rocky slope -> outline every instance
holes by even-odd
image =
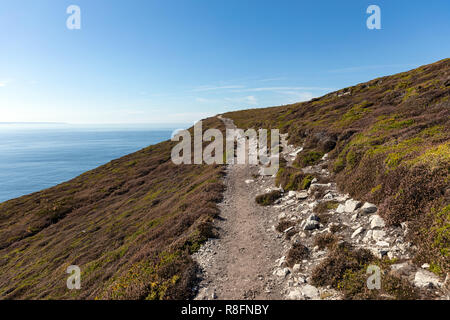
[[[285,191],[281,186],[277,186],[275,177],[258,176],[258,167],[249,165],[230,165],[225,179],[227,187],[224,200],[220,206],[222,219],[216,223],[220,230],[218,239],[211,239],[193,256],[202,269],[199,275],[202,279],[197,299],[289,299],[293,300],[358,298],[363,299],[449,299],[449,277],[443,279],[429,271],[431,265],[416,266],[411,258],[416,246],[405,239],[408,232],[407,224],[396,226],[387,226],[383,218],[377,214],[378,209],[374,204],[359,201],[339,192],[330,172],[326,169],[329,159],[326,153],[316,164],[302,169],[305,174],[315,175],[307,191]],[[284,165],[290,167],[304,148],[287,144],[287,135],[282,135]],[[380,288],[371,290],[367,286],[366,270],[369,264],[380,267]],[[282,196],[270,205],[262,207],[246,199],[274,191],[280,191]],[[355,255],[356,267],[351,260],[353,253],[364,253],[367,257],[363,264],[359,263],[360,256]],[[343,257],[336,255],[343,247],[346,251]],[[279,252],[279,258],[270,260],[274,252]],[[239,200],[243,200],[240,206],[234,206]],[[234,186],[241,185],[237,191]],[[335,266],[341,262],[344,266]]]

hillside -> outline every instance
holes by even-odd
[[[326,152],[331,160],[328,169],[332,172],[340,190],[356,198],[377,204],[380,208],[380,215],[391,225],[398,225],[408,221],[409,239],[418,246],[414,259],[418,264],[431,262],[431,268],[436,274],[445,275],[450,269],[450,182],[450,58],[406,72],[381,78],[334,92],[308,102],[272,108],[239,111],[223,114],[241,128],[278,128],[289,136],[289,143],[305,147],[295,160],[294,165],[298,170],[280,168],[278,179],[285,186],[295,178],[300,169],[317,163]],[[291,184],[290,189],[301,189],[301,185]]]
[[[225,165],[174,165],[170,160],[170,152],[175,143],[166,141],[113,161],[58,186],[0,204],[0,299],[191,299],[196,265],[191,256],[207,238],[212,237],[214,220],[220,213],[219,202],[223,199]],[[381,78],[334,92],[307,102],[283,106],[226,113],[224,117],[231,119],[238,128],[278,128],[289,137],[289,144],[304,148],[289,167],[283,161],[276,180],[286,190],[300,191],[309,187],[304,181],[303,169],[318,164],[324,155],[329,154],[327,167],[340,191],[358,199],[376,204],[388,225],[408,224],[408,239],[415,244],[414,263],[429,263],[431,271],[443,277],[450,271],[449,243],[450,209],[450,58],[408,72]],[[66,268],[70,265],[80,265],[83,290],[66,290]],[[209,118],[203,122],[203,128],[226,128],[217,118]]]
[[[221,181],[222,167],[205,165],[177,166],[170,161],[170,152],[175,143],[168,141],[160,143],[106,164],[58,186],[0,204],[0,299],[176,299],[191,297],[190,285],[194,276],[194,264],[189,255],[209,236],[211,219],[219,213],[215,204],[221,200],[222,185]],[[81,267],[82,290],[66,290],[66,268],[70,265],[77,265]],[[222,127],[221,123],[214,119],[207,121],[208,126]]]

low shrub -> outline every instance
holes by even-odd
[[[320,250],[331,247],[333,245],[338,241],[337,237],[331,233],[324,233],[316,236],[314,240],[314,246],[318,246]]]
[[[256,202],[257,203],[263,206],[266,206],[274,204],[274,202],[282,196],[281,192],[277,190],[275,190],[268,193],[262,194],[257,196],[255,200]]]
[[[288,253],[287,258],[287,266],[292,267],[296,264],[300,263],[302,260],[306,259],[309,255],[309,249],[305,246],[304,245],[299,243],[295,243],[291,248]]]

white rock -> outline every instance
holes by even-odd
[[[372,238],[376,241],[380,241],[384,240],[386,236],[386,232],[382,230],[373,230],[372,233]]]
[[[291,198],[295,196],[296,196],[296,192],[294,191],[289,191],[288,193],[288,197]]]
[[[341,204],[339,204],[336,210],[337,213],[344,213],[345,211],[345,205]]]
[[[300,288],[302,295],[306,298],[316,300],[314,299],[319,299],[320,295],[319,290],[315,287],[311,285],[307,284]]]
[[[344,211],[348,213],[350,213],[357,209],[361,206],[361,202],[356,200],[355,200],[350,199],[345,202],[345,206]]]
[[[278,215],[278,219],[281,219],[279,220],[286,218],[286,214],[287,213],[283,212]]]
[[[295,200],[293,199],[289,199],[291,200],[287,200],[286,203],[287,205],[291,205],[295,203]]]
[[[377,241],[376,245],[380,247],[389,247],[390,245],[388,242],[384,241]]]
[[[420,267],[424,269],[429,269],[430,267],[431,266],[427,263],[425,263]]]
[[[352,221],[356,221],[358,217],[358,213],[354,213],[356,214],[352,215],[351,220]]]
[[[293,267],[292,271],[295,272],[299,272],[301,267],[301,265],[299,264],[295,264]]]
[[[320,226],[319,222],[315,220],[307,220],[307,222],[306,222],[304,227],[302,228],[305,230],[311,230],[318,229]]]
[[[304,192],[296,192],[296,198],[300,200],[303,200],[307,198],[308,197],[308,193],[306,191]]]
[[[290,272],[288,268],[279,268],[281,269],[277,269],[274,271],[274,275],[275,275],[279,277],[283,277],[283,278],[287,276]]]
[[[287,299],[290,300],[299,300],[303,298],[302,291],[298,288],[294,288],[296,289],[292,289],[287,296]]]
[[[279,268],[280,267],[282,267],[286,262],[286,257],[285,256],[281,257],[281,258],[277,260]]]
[[[361,212],[365,214],[368,214],[373,213],[377,211],[377,207],[373,204],[366,202],[365,202],[363,206],[361,208]]]
[[[433,288],[431,287],[438,288],[442,286],[442,284],[438,276],[429,271],[421,269],[420,269],[415,273],[414,283],[417,287],[424,288]]]
[[[365,237],[361,240],[365,243],[371,242],[369,241],[371,240],[373,235],[373,231],[371,230],[370,230],[366,233]]]
[[[352,240],[354,238],[362,232],[364,231],[364,228],[362,227],[360,227],[356,229],[351,236]]]
[[[250,179],[249,179],[244,181],[246,182],[244,183],[249,184],[254,182],[254,180]]]
[[[333,195],[329,192],[322,198],[325,200],[332,200],[333,199]]]
[[[300,148],[289,154],[290,156],[295,157],[296,157],[298,153],[300,153],[303,149],[303,147]]]
[[[385,227],[385,223],[383,219],[379,215],[375,215],[370,218],[371,223],[371,228],[373,229],[377,228],[381,228]]]
[[[284,229],[284,233],[286,233],[295,228],[293,227],[295,226],[292,226],[290,227],[285,230]]]

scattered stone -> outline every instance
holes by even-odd
[[[320,294],[318,289],[311,285],[307,284],[300,288],[302,295],[306,298],[310,299],[315,300],[320,298]]]
[[[339,204],[336,210],[337,213],[344,213],[345,211],[345,205],[341,204]]]
[[[325,200],[332,200],[334,198],[332,194],[329,192],[322,198]]]
[[[376,244],[377,246],[382,247],[389,247],[390,245],[388,242],[384,241],[378,241]]]
[[[286,218],[286,214],[287,213],[283,212],[278,215],[278,219],[281,219],[279,220]]]
[[[310,220],[318,221],[320,220],[318,216],[314,214],[312,214],[306,219],[308,220],[312,221]]]
[[[362,227],[360,227],[356,229],[351,236],[352,240],[354,238],[364,231],[364,228]]]
[[[303,200],[307,198],[308,197],[308,193],[305,191],[303,192],[296,192],[296,198],[300,200]]]
[[[320,227],[320,223],[318,221],[314,220],[308,220],[305,225],[304,228],[304,230],[314,230],[319,228]]]
[[[281,277],[285,278],[290,272],[288,268],[278,268],[280,269],[276,269],[273,274],[279,277]]]
[[[430,267],[431,266],[427,263],[425,263],[420,267],[424,269],[429,269]]]
[[[381,228],[385,227],[385,223],[383,219],[379,215],[375,215],[371,217],[369,221],[371,222],[371,229],[380,228]]]
[[[291,198],[296,196],[296,192],[294,191],[289,191],[288,193],[288,197]]]
[[[292,289],[287,296],[287,299],[290,300],[299,300],[303,298],[302,291],[298,288],[294,288],[296,289]]]
[[[249,179],[244,181],[246,182],[244,183],[249,184],[254,182],[254,180],[250,179]]]
[[[411,262],[407,261],[408,262],[399,263],[391,265],[391,268],[389,272],[390,274],[398,277],[407,276],[413,272],[415,268]]]
[[[377,211],[377,207],[373,204],[366,202],[365,202],[363,206],[361,208],[361,213],[365,214],[369,214],[374,213]]]
[[[419,269],[416,273],[414,279],[414,283],[417,287],[424,288],[438,288],[442,286],[442,284],[440,281],[439,277],[429,271],[421,269]]]
[[[284,256],[279,259],[275,261],[279,262],[278,263],[278,266],[281,267],[283,267],[286,263],[286,257]]]
[[[386,236],[386,232],[383,230],[373,230],[372,233],[372,239],[376,241],[380,241],[384,240]]]
[[[293,227],[295,226],[292,226],[290,227],[285,230],[284,229],[284,233],[286,233],[295,228]]]
[[[301,267],[301,265],[299,264],[295,264],[292,269],[293,272],[299,272]]]
[[[350,199],[345,202],[345,206],[344,211],[348,213],[350,213],[354,211],[360,207],[362,202],[355,200]]]

